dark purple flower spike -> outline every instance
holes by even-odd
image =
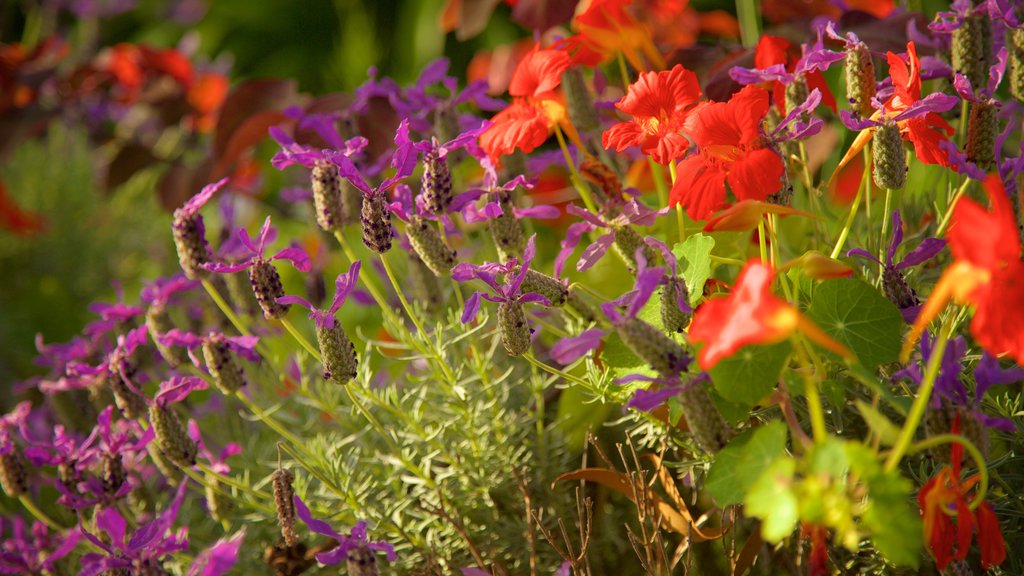
[[[481,298],[496,303],[539,303],[550,307],[550,302],[543,296],[534,292],[521,293],[520,288],[535,254],[535,235],[528,240],[524,255],[523,262],[518,274],[512,275],[512,271],[519,265],[518,259],[514,259],[505,264],[489,263],[478,265],[462,262],[452,270],[452,279],[461,282],[471,281],[475,279],[483,281],[494,291],[495,296],[479,290],[467,298],[461,320],[465,324],[474,320],[479,310]],[[506,275],[504,284],[498,281],[498,275]]]
[[[41,522],[34,523],[31,530],[27,530],[24,520],[17,516],[0,518],[0,574],[59,574],[58,561],[68,556],[77,546],[81,533],[73,529],[61,534],[54,534]]]
[[[172,231],[181,267],[188,278],[197,279],[205,275],[205,269],[201,266],[210,261],[210,250],[205,234],[205,227],[202,216],[199,211],[212,197],[219,190],[228,183],[228,177],[206,186],[183,206],[174,212],[172,223]]]
[[[338,546],[332,550],[317,554],[315,559],[323,565],[335,565],[349,561],[352,551],[361,557],[367,551],[376,553],[383,552],[389,561],[395,561],[397,556],[392,545],[382,541],[370,541],[367,534],[365,521],[358,522],[347,535],[342,535],[337,532],[326,522],[313,518],[308,508],[297,494],[292,498],[296,514],[307,526],[313,532],[337,540]]]

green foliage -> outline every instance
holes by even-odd
[[[784,423],[776,421],[746,431],[732,440],[729,445],[718,453],[706,479],[705,487],[716,500],[717,504],[722,507],[741,503],[761,474],[777,459],[785,453],[787,435],[787,431]]]
[[[715,245],[715,239],[702,233],[697,233],[690,236],[681,244],[677,243],[673,248],[673,253],[677,257],[680,268],[679,272],[684,277],[690,297],[690,305],[696,305],[703,297],[704,283],[711,277],[713,268],[711,260],[711,253]]]
[[[717,392],[727,400],[745,405],[749,407],[755,405],[774,388],[781,372],[788,360],[791,350],[791,344],[787,341],[771,345],[753,345],[745,346],[731,356],[720,361],[709,371]]]
[[[876,290],[862,280],[849,278],[824,282],[816,288],[807,314],[820,328],[853,352],[861,364],[871,368],[893,362],[897,359],[901,343],[902,318],[897,308]]]

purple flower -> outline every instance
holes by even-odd
[[[466,301],[461,319],[463,323],[469,323],[476,317],[479,310],[481,298],[497,303],[508,302],[531,303],[539,303],[550,307],[550,301],[540,294],[533,292],[521,293],[521,287],[535,254],[535,234],[528,241],[524,251],[522,264],[518,274],[512,275],[513,270],[519,263],[517,258],[511,258],[507,264],[489,263],[479,265],[463,262],[452,268],[452,279],[461,282],[480,280],[489,286],[497,295],[493,295],[480,291],[474,292]],[[498,275],[505,275],[505,283],[498,283]]]
[[[206,446],[203,439],[198,425],[195,420],[190,419],[188,423],[188,436],[196,443],[198,450],[198,454],[206,459],[209,463],[210,469],[220,474],[227,474],[231,470],[226,461],[229,457],[242,453],[242,447],[238,444],[233,442],[226,444],[219,454],[215,456]]]
[[[845,53],[828,50],[824,47],[823,35],[833,23],[829,22],[824,26],[818,26],[816,30],[816,42],[812,45],[803,44],[801,47],[803,55],[797,62],[792,72],[787,72],[785,64],[776,64],[763,69],[734,67],[729,70],[730,77],[741,85],[758,84],[764,82],[777,81],[787,86],[808,73],[814,71],[825,72],[831,65],[845,58]],[[830,32],[830,37],[834,32],[834,27]]]
[[[245,536],[245,528],[229,539],[220,539],[212,546],[197,556],[188,572],[188,576],[221,576],[228,573],[237,561],[240,548]]]
[[[376,187],[371,187],[364,178],[358,168],[347,156],[336,156],[334,161],[339,169],[339,174],[363,193],[364,197],[372,197],[385,193],[414,171],[418,155],[409,138],[409,124],[408,119],[404,119],[399,126],[395,137],[396,149],[391,156],[390,164],[396,171],[395,175],[386,179]]]
[[[331,148],[318,149],[299,144],[279,127],[271,127],[268,132],[283,149],[271,158],[271,165],[280,170],[297,164],[311,169],[319,163],[332,163],[338,165],[338,157],[349,157],[361,152],[369,144],[365,137],[357,137],[344,141],[334,125],[337,115],[321,114],[303,115],[301,111],[290,109],[285,113],[298,120],[298,129],[312,128]]]
[[[477,81],[469,84],[462,92],[458,92],[457,78],[448,75],[449,61],[445,58],[440,58],[425,66],[416,82],[400,93],[390,98],[392,104],[400,115],[410,119],[412,128],[423,133],[429,132],[432,128],[431,115],[448,115],[457,113],[457,107],[463,104],[472,104],[481,110],[496,111],[503,109],[508,104],[502,100],[492,98],[487,95],[488,86],[485,81]],[[464,121],[479,123],[479,119],[467,115]],[[446,97],[437,94],[442,90],[448,93]],[[459,122],[460,126],[465,124],[460,117]],[[441,90],[435,88],[439,83]]]
[[[78,531],[70,530],[61,534],[52,534],[42,522],[36,522],[32,525],[31,532],[26,531],[25,523],[20,517],[14,516],[9,520],[0,516],[0,574],[46,574],[57,573],[56,562],[71,553],[77,545],[80,535]]]
[[[532,190],[536,181],[528,179],[523,175],[518,175],[503,184],[499,184],[497,170],[492,161],[485,155],[481,155],[477,158],[484,171],[484,176],[480,187],[470,189],[456,197],[451,206],[452,211],[461,210],[464,220],[468,223],[482,222],[499,217],[503,214],[501,205],[497,200],[500,195],[506,195],[519,187]],[[513,208],[513,215],[517,218],[556,218],[559,214],[558,209],[550,206],[539,206],[527,208]],[[473,202],[478,199],[489,195],[490,200],[482,208],[478,208]]]
[[[770,140],[777,143],[790,141],[803,140],[815,135],[822,129],[824,122],[819,118],[809,116],[820,104],[822,97],[820,90],[815,88],[810,93],[805,101],[793,108],[771,133]]]
[[[32,404],[28,401],[23,401],[16,406],[12,411],[0,417],[0,455],[9,453],[15,446],[10,434],[10,430],[17,429],[22,437],[28,438],[27,422],[31,414]]]
[[[171,404],[177,403],[182,401],[191,393],[198,390],[204,390],[208,388],[208,384],[203,379],[193,376],[185,376],[175,375],[160,384],[158,391],[153,399],[153,403],[158,406],[165,407]]]
[[[338,533],[325,522],[313,518],[308,508],[297,494],[293,498],[296,515],[314,532],[332,538],[338,542],[338,546],[330,551],[317,554],[316,559],[323,565],[335,565],[347,561],[349,552],[360,548],[364,548],[374,552],[384,552],[389,561],[394,562],[397,558],[393,546],[389,543],[381,541],[369,541],[366,529],[366,521],[360,521],[353,527],[348,535],[342,535]]]
[[[297,304],[311,310],[309,317],[314,320],[317,327],[331,329],[335,324],[335,315],[354,288],[358,280],[360,268],[360,260],[352,263],[348,272],[339,274],[336,280],[336,291],[330,307],[324,310],[315,308],[310,302],[300,296],[284,296],[277,299],[278,303],[285,304]]]
[[[989,7],[990,1],[979,2],[977,6],[970,0],[954,0],[950,5],[952,11],[946,12],[938,12],[933,22],[929,23],[928,28],[932,31],[941,34],[951,34],[962,26],[965,20],[971,16],[977,14],[983,14],[988,18]]]
[[[207,185],[202,188],[200,192],[187,201],[183,206],[175,211],[175,219],[179,219],[179,213],[181,217],[191,217],[196,215],[199,211],[212,197],[219,190],[228,183],[229,178],[224,178],[216,182]]]
[[[255,350],[259,340],[258,336],[229,336],[211,331],[205,338],[201,336],[178,329],[171,329],[166,333],[157,337],[161,344],[168,347],[181,346],[189,350],[190,357],[196,366],[203,366],[193,351],[203,344],[205,340],[214,334],[219,334],[232,350],[237,354],[253,362],[259,362],[259,356]]]
[[[623,377],[616,380],[616,384],[624,384],[637,381],[647,381],[660,384],[659,388],[655,390],[649,389],[637,389],[625,407],[648,412],[660,406],[667,400],[684,392],[694,386],[700,386],[711,382],[710,376],[706,372],[702,372],[682,385],[678,376],[652,378],[636,375]]]
[[[190,280],[183,274],[178,274],[170,277],[158,279],[148,284],[141,292],[140,297],[142,301],[154,306],[165,306],[171,303],[174,297],[181,293],[194,289],[200,285],[200,282],[196,280]]]
[[[139,527],[129,539],[127,533],[127,522],[115,508],[106,508],[96,513],[96,526],[109,536],[109,544],[80,526],[81,533],[104,553],[91,552],[81,557],[82,569],[78,576],[97,576],[107,570],[126,569],[134,573],[147,573],[148,569],[160,566],[162,557],[188,549],[187,528],[182,528],[176,532],[170,532],[185,496],[188,482],[185,478],[180,484],[173,500],[166,511],[150,522]]]
[[[567,211],[571,214],[581,217],[583,221],[572,224],[568,229],[566,237],[561,244],[562,248],[555,260],[554,271],[556,277],[560,277],[566,261],[575,250],[584,234],[603,228],[609,231],[585,248],[576,267],[579,272],[586,271],[600,260],[614,242],[619,228],[632,225],[652,226],[658,217],[668,212],[668,207],[655,211],[634,199],[625,204],[620,214],[610,217],[606,214],[596,215],[575,205],[568,206]]]
[[[268,259],[263,255],[267,244],[273,242],[277,235],[276,229],[270,225],[271,217],[268,215],[261,229],[258,240],[258,244],[254,244],[245,227],[239,228],[237,238],[250,254],[248,258],[236,263],[218,263],[214,262],[203,264],[204,268],[213,272],[222,273],[234,273],[251,267],[260,262],[267,262],[280,259],[289,260],[300,272],[308,272],[311,267],[310,259],[303,249],[294,243],[289,247],[282,250]]]

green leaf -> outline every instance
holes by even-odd
[[[786,426],[782,422],[774,421],[762,426],[748,430],[735,438],[716,455],[715,461],[711,467],[705,485],[720,507],[741,503],[751,486],[771,463],[785,453],[787,434]]]
[[[901,343],[902,316],[896,307],[873,287],[859,279],[849,278],[824,282],[815,289],[808,315],[821,329],[852,351],[864,366],[874,370],[878,365],[897,361]]]
[[[766,469],[761,474],[753,484],[744,501],[747,513],[762,520],[761,531],[763,537],[767,542],[777,543],[792,533],[799,517],[799,500],[793,489],[796,462],[790,457],[784,456],[777,459]]]
[[[726,421],[734,425],[738,425],[748,420],[750,415],[750,405],[730,401],[723,398],[714,388],[710,388],[710,394],[712,400]]]
[[[682,244],[677,243],[672,249],[679,262],[680,268],[679,272],[683,275],[690,297],[690,304],[694,305],[702,299],[704,286],[712,271],[711,254],[715,244],[714,238],[700,233],[689,236]]]
[[[882,445],[891,446],[895,444],[899,435],[900,429],[878,410],[865,402],[861,400],[856,400],[856,406],[858,410],[870,429],[878,436]]]
[[[897,472],[875,475],[868,483],[868,503],[862,517],[863,524],[870,530],[872,543],[885,558],[896,565],[917,567],[920,559],[920,551],[923,544],[923,527],[918,511],[911,503],[912,483]]]
[[[610,367],[615,368],[631,368],[644,365],[644,363],[622,340],[617,333],[613,331],[606,339],[604,346],[601,352],[601,360]]]
[[[788,340],[777,344],[765,346],[745,346],[730,357],[720,361],[709,372],[716,389],[724,399],[750,406],[754,405],[774,388],[779,376],[789,357],[791,346]]]
[[[580,386],[569,386],[562,391],[558,401],[556,421],[568,446],[578,450],[583,448],[588,433],[601,427],[613,408],[613,404],[606,404],[602,402],[592,402],[592,396],[582,390]]]

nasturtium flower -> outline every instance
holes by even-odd
[[[742,84],[761,84],[771,91],[774,105],[780,114],[787,114],[786,95],[787,87],[795,82],[805,81],[807,91],[818,89],[822,95],[822,102],[832,110],[836,111],[836,102],[821,72],[844,57],[843,53],[835,52],[825,49],[822,40],[822,31],[819,30],[816,44],[798,48],[785,38],[765,35],[761,37],[755,49],[754,60],[756,66],[752,69],[735,67],[730,70],[730,77]]]
[[[688,131],[686,125],[699,105],[701,90],[695,73],[678,64],[669,71],[643,73],[636,82],[630,85],[627,93],[614,106],[632,117],[631,121],[618,123],[605,131],[602,137],[602,145],[607,149],[624,150],[631,146],[638,146],[656,162],[665,165],[684,155],[690,145],[683,132]]]
[[[1018,364],[1024,364],[1024,308],[1018,304],[1024,299],[1024,264],[1021,260],[1021,243],[1012,208],[1007,193],[1000,187],[986,188],[990,201],[989,211],[970,198],[962,198],[955,208],[947,237],[954,262],[942,275],[920,312],[904,345],[902,358],[906,361],[915,343],[927,326],[945,307],[950,300],[974,306],[974,314],[970,326],[970,333],[983,348],[993,355],[1009,354]]]
[[[647,69],[641,58],[641,52],[651,63],[650,68],[659,69],[664,68],[664,58],[654,44],[651,31],[626,9],[635,0],[591,0],[583,9],[578,12],[572,24],[578,32],[581,42],[589,51],[600,54],[604,59],[609,59],[620,51],[635,69]]]
[[[732,292],[726,298],[711,298],[696,310],[689,331],[690,339],[695,343],[705,343],[698,356],[699,363],[702,369],[709,370],[721,360],[730,356],[744,346],[755,344],[771,344],[785,340],[798,330],[818,344],[843,356],[849,356],[849,351],[822,331],[790,304],[772,294],[771,289],[774,273],[770,265],[755,259],[748,262],[739,274]]]
[[[768,92],[753,86],[747,86],[723,103],[711,103],[700,110],[690,134],[699,150],[678,164],[678,176],[670,195],[670,205],[681,204],[693,220],[707,220],[714,211],[726,207],[726,182],[738,200],[763,200],[780,189],[784,166],[781,156],[769,145],[760,125],[769,108]]]

